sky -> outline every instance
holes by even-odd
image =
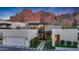
[[[23,9],[30,10],[32,10],[34,12],[42,11],[49,12],[56,14],[56,15],[61,14],[70,13],[79,12],[79,8],[77,7],[0,7],[0,19],[6,20],[10,18],[10,16],[14,16],[16,13],[20,13]]]

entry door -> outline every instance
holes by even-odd
[[[58,34],[55,35],[56,41],[56,45],[59,45],[60,41],[60,35]]]

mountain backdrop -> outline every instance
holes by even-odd
[[[41,22],[45,22],[51,24],[58,25],[60,25],[67,24],[65,25],[69,24],[67,25],[79,24],[79,12],[78,12],[71,14],[66,14],[56,15],[50,12],[46,12],[42,11],[36,12],[35,13],[31,10],[24,10],[19,13],[15,13],[17,14],[15,16],[11,16],[10,19],[11,22],[23,22],[24,23],[29,21],[30,23],[32,21],[37,22],[37,21]]]

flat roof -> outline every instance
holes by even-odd
[[[6,23],[0,23],[0,25],[9,25],[10,26],[12,24]]]
[[[46,22],[42,23],[29,23],[29,25],[48,25],[48,23],[44,23]]]

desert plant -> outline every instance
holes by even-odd
[[[46,40],[45,47],[46,45],[47,49],[52,49],[52,37],[50,36],[48,40]]]
[[[40,43],[39,39],[37,38],[39,37],[34,37],[36,38],[31,39],[30,43],[30,47],[32,47],[36,48]]]
[[[67,47],[71,47],[72,43],[71,41],[66,41]]]
[[[52,48],[52,37],[50,37],[48,41],[49,47]]]
[[[73,42],[73,47],[76,48],[77,48],[78,44],[78,42]]]
[[[63,40],[61,40],[60,43],[61,46],[64,46],[65,45],[65,41]]]

